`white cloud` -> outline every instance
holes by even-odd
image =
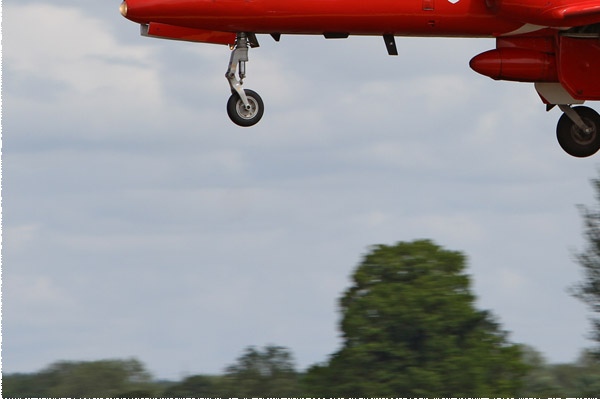
[[[3,243],[5,250],[8,250],[12,252],[17,252],[26,251],[29,245],[33,243],[37,237],[41,228],[39,224],[32,223],[30,224],[20,224],[22,225],[4,227],[3,230],[4,235],[3,238]]]
[[[45,4],[22,5],[9,4],[3,9],[6,15],[5,28],[12,38],[4,46],[9,67],[21,73],[35,76],[48,77],[64,82],[81,93],[92,95],[99,91],[105,90],[109,84],[111,90],[119,89],[124,92],[134,89],[143,91],[139,94],[154,96],[158,95],[156,72],[152,67],[152,55],[148,47],[119,45],[109,33],[104,30],[102,22],[84,15],[78,8],[57,7]]]
[[[3,312],[7,320],[21,328],[29,328],[40,329],[46,324],[70,323],[70,313],[78,309],[77,300],[68,295],[64,288],[52,276],[37,274],[26,274],[16,271],[4,272],[3,282],[4,302],[5,308]]]
[[[82,129],[76,134],[84,136],[101,127],[115,126],[114,121],[126,122],[134,114],[144,112],[150,115],[163,105],[158,72],[155,67],[156,60],[151,47],[136,46],[120,44],[106,30],[103,23],[86,15],[76,7],[59,7],[41,3],[19,5],[11,3],[5,5],[4,32],[9,39],[4,42],[4,67],[10,78],[6,85],[7,93],[12,100],[8,102],[9,120],[15,113],[25,120],[30,116],[27,125],[36,126],[39,131],[47,131],[46,125],[54,121],[83,123],[95,128],[90,130]]]
[[[467,243],[475,244],[485,239],[485,231],[475,219],[476,216],[456,215],[428,215],[417,219],[413,224],[420,226],[424,231],[429,232],[430,237],[441,238],[446,238],[449,242],[453,238],[459,238],[459,241]]]

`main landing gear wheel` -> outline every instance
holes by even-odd
[[[264,111],[264,104],[260,96],[252,90],[244,89],[245,94],[248,102],[248,106],[246,106],[236,91],[231,95],[227,103],[227,112],[232,122],[240,126],[245,127],[252,126],[259,122],[263,115]]]
[[[582,106],[571,108],[578,115],[576,116],[569,116],[566,111],[559,120],[557,127],[557,138],[560,145],[565,152],[572,156],[581,158],[590,156],[596,153],[600,148],[600,115],[594,110],[588,107]],[[571,117],[577,118],[578,116],[585,126],[585,128]]]

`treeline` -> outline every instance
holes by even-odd
[[[175,382],[153,380],[150,374],[140,362],[134,359],[126,360],[107,360],[87,362],[57,362],[37,373],[4,375],[2,381],[2,398],[205,398],[259,397],[282,398],[316,396],[317,392],[311,385],[306,372],[298,372],[294,365],[291,352],[283,347],[267,346],[262,349],[248,348],[236,363],[226,368],[222,375],[194,375]],[[574,364],[546,364],[541,354],[529,347],[523,347],[523,358],[529,369],[521,380],[521,386],[515,393],[515,397],[540,398],[598,398],[600,394],[600,366],[588,353],[584,353]]]
[[[548,365],[540,354],[530,347],[512,343],[491,312],[476,309],[470,278],[466,273],[466,257],[460,252],[445,250],[427,239],[373,247],[353,273],[351,286],[342,295],[339,301],[342,317],[340,323],[342,347],[322,363],[300,372],[296,368],[292,353],[284,347],[268,346],[262,349],[250,347],[219,376],[190,376],[179,382],[157,382],[138,360],[107,360],[91,362],[58,362],[35,374],[14,374],[3,376],[2,398],[46,397],[51,398],[223,397],[255,397],[368,398],[377,397],[428,398],[485,397],[489,398],[544,397],[600,397],[600,366],[597,353],[587,352],[574,364]]]
[[[262,351],[251,347],[247,348],[242,356],[233,364],[227,367],[222,375],[193,375],[176,382],[154,380],[141,362],[135,359],[123,360],[106,360],[87,362],[56,362],[38,373],[2,375],[2,398],[177,398],[280,397],[299,397],[303,395],[302,379],[303,375],[297,371],[290,351],[285,348],[276,346],[266,346]]]

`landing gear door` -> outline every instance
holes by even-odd
[[[559,36],[559,50],[558,69],[560,81],[567,91],[576,99],[589,100],[600,100],[600,37],[596,34],[587,36],[584,34],[578,34],[570,35]]]

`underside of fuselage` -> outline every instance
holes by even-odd
[[[120,9],[123,16],[141,25],[142,35],[159,38],[228,45],[232,50],[226,75],[232,94],[227,104],[227,113],[234,123],[241,126],[253,126],[263,117],[264,103],[256,92],[243,88],[249,49],[258,46],[257,34],[270,34],[277,42],[282,35],[322,35],[328,38],[345,38],[351,35],[365,35],[382,36],[389,55],[398,55],[394,36],[496,38],[496,47],[474,57],[470,63],[471,69],[492,79],[533,83],[548,111],[557,105],[564,113],[557,126],[557,137],[564,150],[575,157],[586,157],[600,150],[600,115],[588,107],[571,107],[589,100],[600,100],[600,0],[418,0],[176,0],[124,0]]]
[[[257,0],[248,1],[232,0],[202,0],[193,2],[172,0],[126,0],[126,17],[141,24],[147,24],[153,22],[198,29],[231,32],[251,32],[257,34],[269,34],[273,33],[288,34],[320,35],[329,32],[343,33],[351,35],[375,35],[392,34],[396,36],[429,36],[492,37],[520,30],[526,24],[508,19],[500,19],[480,0],[425,0],[405,1],[383,0],[307,0],[303,1]]]

